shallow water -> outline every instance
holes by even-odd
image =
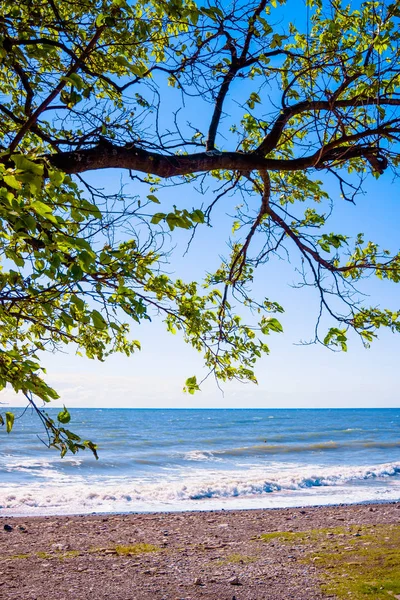
[[[46,449],[36,435],[40,430],[36,417],[29,412],[16,421],[12,435],[0,430],[0,514],[56,514],[233,508],[277,507],[396,500],[400,499],[400,409],[296,410],[205,410],[73,409],[71,429],[99,443],[100,461],[96,460],[87,452],[61,459],[55,451]],[[48,412],[53,416],[58,412],[54,409]]]

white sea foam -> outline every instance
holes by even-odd
[[[47,459],[11,457],[3,457],[1,468],[4,472],[11,473],[16,473],[27,474],[31,477],[44,479],[47,481],[68,482],[72,478],[67,474],[58,469],[61,463],[61,458],[57,457],[52,460]],[[78,467],[81,463],[83,459],[69,458],[62,463],[63,469],[70,467]]]
[[[191,451],[187,452],[184,456],[184,459],[190,461],[216,461],[220,460],[211,452],[203,451],[199,451],[195,450],[197,451]]]
[[[120,478],[89,483],[80,482],[72,483],[55,482],[45,486],[30,483],[23,486],[4,485],[0,491],[0,514],[49,514],[159,510],[184,510],[200,508],[217,508],[228,504],[231,508],[252,506],[256,502],[258,506],[272,507],[285,505],[320,504],[332,502],[355,502],[366,500],[398,499],[400,483],[400,462],[366,467],[303,467],[280,473],[274,471],[267,473],[257,469],[249,469],[246,473],[216,470],[210,471],[195,470],[157,480]],[[388,478],[392,478],[392,485],[388,486]],[[374,485],[361,485],[373,481]]]
[[[63,459],[57,456],[51,460],[47,459],[30,458],[26,457],[23,458],[19,457],[5,456],[2,462],[4,463],[3,468],[9,472],[16,471],[49,468],[54,468],[59,464],[77,466],[82,463],[82,459],[70,457]]]

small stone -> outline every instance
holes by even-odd
[[[27,533],[28,531],[26,527],[21,525],[19,525],[18,528],[18,530],[22,532],[23,533]]]
[[[202,586],[204,585],[200,577],[197,577],[194,582],[194,585],[198,586]]]
[[[5,524],[4,526],[4,530],[7,532],[9,532],[13,531],[13,527],[11,525]]]
[[[62,543],[54,543],[56,544],[52,544],[51,548],[57,552],[61,552],[65,551],[69,549],[69,546],[61,544]]]
[[[231,579],[230,579],[229,583],[232,585],[238,586],[243,584],[240,583],[238,576],[237,578],[237,576],[235,577]]]

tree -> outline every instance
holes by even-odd
[[[54,0],[4,0],[0,6],[1,64],[0,246],[3,266],[0,275],[0,386],[10,385],[34,406],[48,431],[50,444],[64,452],[96,447],[65,428],[70,413],[64,408],[56,424],[38,406],[35,397],[46,402],[58,396],[44,381],[38,353],[72,343],[91,358],[103,360],[112,352],[132,353],[141,346],[129,335],[129,320],[141,322],[157,312],[172,333],[180,329],[186,341],[203,354],[205,364],[218,380],[254,380],[254,362],[269,349],[263,336],[283,328],[274,314],[284,309],[269,298],[254,298],[250,290],[254,269],[278,255],[299,257],[302,284],[314,287],[321,303],[314,340],[345,351],[348,330],[355,330],[367,346],[381,326],[400,331],[400,312],[366,305],[356,288],[363,276],[400,281],[400,255],[378,247],[376,243],[330,231],[328,220],[331,203],[355,202],[366,178],[398,171],[400,129],[399,0],[354,2],[308,0],[305,6],[283,0],[210,1],[196,5],[193,0],[81,0],[67,3]],[[234,214],[229,257],[201,284],[173,279],[162,270],[168,255],[168,230],[174,237],[176,228],[192,230],[212,224],[214,206],[224,199]],[[104,192],[88,174],[99,169],[120,169],[135,181],[149,185],[145,198],[127,195],[123,186]],[[169,181],[208,190],[197,207],[187,205],[181,193],[173,209],[158,207],[157,191]],[[196,377],[188,378],[185,387],[191,394],[200,387]],[[14,415],[5,413],[7,431],[12,429]]]

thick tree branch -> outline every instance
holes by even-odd
[[[148,151],[132,145],[124,146],[117,146],[111,143],[102,143],[93,148],[54,154],[46,156],[51,165],[69,174],[74,174],[107,168],[127,169],[166,178],[216,170],[242,171],[246,172],[255,170],[286,171],[294,171],[312,168],[323,168],[332,161],[338,162],[361,157],[369,159],[372,155],[377,154],[378,150],[369,146],[358,145],[339,148],[333,148],[327,151],[323,148],[311,155],[292,159],[279,159],[265,158],[256,153],[224,152],[218,155],[210,154],[206,152],[183,155],[168,155]]]

